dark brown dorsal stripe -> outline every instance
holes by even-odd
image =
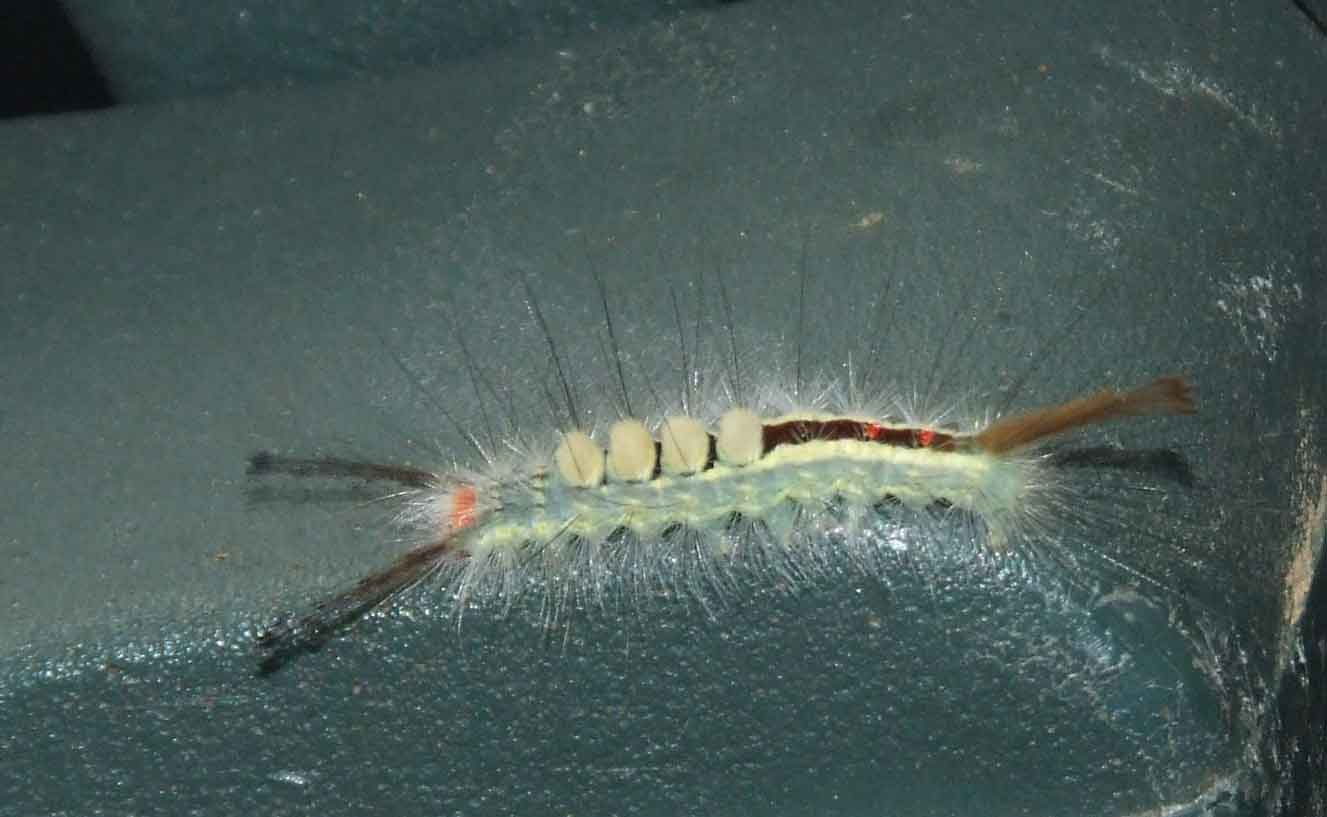
[[[953,451],[960,448],[954,435],[931,429],[887,426],[879,423],[847,419],[832,419],[826,420],[801,419],[764,425],[762,437],[764,454],[782,445],[794,445],[807,442],[847,440],[873,443],[913,449],[923,448],[940,451]]]

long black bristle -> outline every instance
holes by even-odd
[[[443,480],[434,472],[409,467],[356,461],[332,457],[299,458],[282,456],[270,451],[261,451],[249,456],[247,474],[254,476],[283,475],[295,477],[346,478],[394,482],[409,487],[424,488],[438,485]]]

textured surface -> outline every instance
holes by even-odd
[[[7,467],[0,481],[1,813],[386,813],[1119,814],[1191,798],[1245,775],[1245,742],[1263,728],[1260,688],[1273,680],[1284,619],[1282,583],[1322,479],[1322,261],[1321,162],[1323,49],[1297,16],[1254,7],[1058,7],[1018,16],[992,8],[892,11],[870,4],[807,16],[796,4],[752,4],[408,77],[5,125],[0,136],[0,431]],[[1201,417],[1109,432],[1094,443],[1182,450],[1198,477],[1194,489],[1126,493],[1104,476],[1093,489],[1119,500],[1059,562],[993,561],[938,534],[897,555],[894,572],[870,580],[830,565],[797,592],[752,579],[710,611],[654,591],[604,609],[566,609],[550,632],[543,609],[469,610],[459,632],[438,588],[267,681],[254,678],[248,625],[358,577],[402,548],[361,491],[254,495],[242,473],[254,449],[330,452],[443,466],[477,459],[440,406],[481,441],[512,417],[523,435],[553,445],[548,349],[521,302],[518,272],[530,279],[588,413],[609,418],[615,397],[591,263],[605,274],[632,394],[681,380],[673,299],[705,306],[703,366],[724,367],[729,305],[746,389],[853,372],[974,411],[1035,404],[1182,369],[1200,386]],[[468,360],[498,387],[473,387]]]

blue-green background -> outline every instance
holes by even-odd
[[[1285,670],[1300,680],[1290,619],[1305,596],[1289,567],[1299,552],[1311,573],[1321,548],[1322,418],[1324,38],[1292,4],[946,5],[747,3],[707,7],[470,9],[471,42],[427,6],[292,11],[69,4],[125,104],[103,112],[8,121],[0,132],[0,699],[0,814],[1127,814],[1164,804],[1240,804],[1278,796],[1266,747],[1294,728],[1268,703]],[[710,351],[726,342],[715,276],[726,276],[747,373],[789,372],[800,341],[808,372],[880,369],[878,383],[939,384],[949,399],[1004,392],[1025,376],[1017,406],[1182,369],[1199,384],[1201,417],[1106,431],[1100,442],[1182,449],[1199,474],[1194,490],[1117,496],[1123,519],[1093,542],[1166,584],[1167,590],[1088,564],[1080,576],[936,542],[871,578],[837,567],[791,594],[753,577],[712,611],[666,598],[567,613],[550,633],[537,609],[472,611],[458,630],[441,591],[423,595],[273,678],[254,678],[251,628],[390,559],[401,548],[376,508],[315,496],[256,499],[242,472],[246,455],[266,447],[428,463],[474,462],[461,437],[395,362],[467,425],[502,413],[471,386],[457,332],[480,370],[514,388],[522,428],[548,432],[546,352],[514,282],[529,277],[586,403],[604,418],[611,388],[590,264],[605,276],[639,402],[678,364],[671,296],[707,305]],[[879,349],[863,337],[882,292],[890,303]],[[803,253],[810,295],[799,300]]]

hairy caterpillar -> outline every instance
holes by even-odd
[[[572,592],[592,592],[605,582],[647,581],[664,562],[686,575],[685,583],[716,583],[737,563],[790,565],[824,556],[814,552],[813,539],[850,551],[878,516],[903,513],[917,525],[938,517],[963,516],[979,527],[990,550],[1001,554],[1033,526],[1055,487],[1054,469],[1070,465],[1184,470],[1172,452],[1090,449],[1044,452],[1041,445],[1060,434],[1130,416],[1194,413],[1190,387],[1183,377],[1167,376],[1128,391],[1104,390],[1064,403],[998,418],[968,431],[931,423],[822,410],[764,416],[741,404],[726,410],[711,427],[688,413],[665,416],[652,426],[627,416],[607,428],[605,448],[589,432],[574,427],[561,433],[553,451],[522,455],[516,462],[485,472],[442,472],[329,457],[296,458],[263,451],[249,459],[250,474],[353,479],[394,484],[411,497],[404,518],[423,540],[392,563],[298,617],[279,621],[259,634],[263,672],[274,671],[299,654],[317,649],[343,628],[400,593],[435,575],[446,574],[463,598],[468,588],[490,585],[509,598],[520,594],[532,573],[572,584]],[[569,417],[574,425],[578,413],[542,315],[532,298],[531,310],[545,334],[565,392]]]

